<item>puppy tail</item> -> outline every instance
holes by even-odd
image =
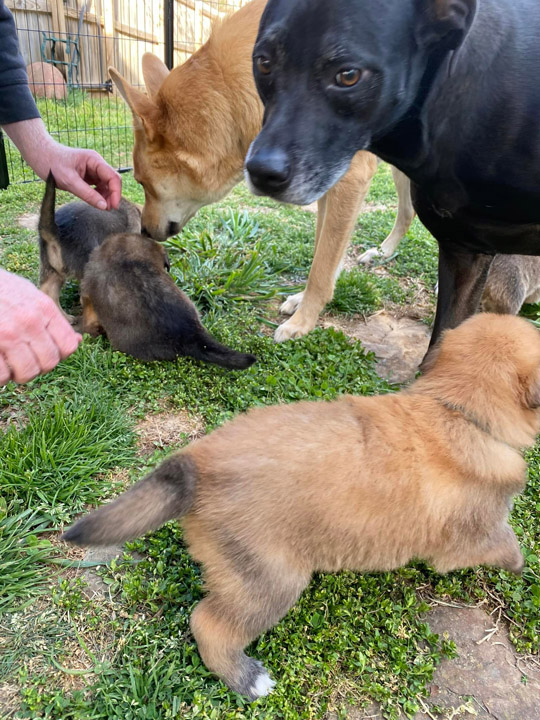
[[[52,172],[49,172],[46,182],[46,189],[42,201],[38,227],[39,233],[44,242],[49,243],[56,241],[58,234],[58,228],[55,219],[56,185]]]
[[[194,358],[205,362],[215,364],[224,368],[234,370],[242,370],[246,369],[256,362],[257,358],[253,354],[238,352],[220,343],[215,339],[201,326],[200,332],[189,353]]]
[[[90,513],[79,520],[61,536],[63,540],[80,546],[91,545],[110,545],[122,543],[156,529],[168,521],[182,516],[188,513],[193,505],[197,475],[197,466],[187,451],[176,454],[166,460],[148,476],[112,502]]]

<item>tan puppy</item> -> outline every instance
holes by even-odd
[[[513,495],[524,487],[526,466],[520,450],[533,444],[539,428],[540,380],[540,334],[529,322],[516,317],[484,314],[475,316],[456,329],[448,331],[430,359],[431,368],[405,392],[377,397],[344,397],[331,403],[307,402],[251,410],[169,458],[148,477],[112,503],[79,520],[63,537],[78,544],[113,544],[142,534],[173,518],[183,517],[186,538],[194,558],[204,565],[207,595],[195,610],[190,624],[204,662],[234,690],[254,698],[268,693],[273,684],[261,664],[245,655],[244,648],[286,614],[316,571],[332,572],[345,568],[363,571],[391,570],[420,557],[441,572],[481,564],[495,565],[519,574],[524,562],[517,541],[507,521]]]
[[[201,207],[220,200],[242,179],[244,159],[251,143],[261,128],[263,108],[255,88],[252,71],[252,51],[260,19],[267,0],[254,0],[216,26],[209,40],[185,63],[170,72],[155,55],[143,55],[143,72],[148,95],[133,87],[113,68],[109,69],[112,79],[133,113],[135,142],[133,157],[135,178],[144,186],[145,200],[142,222],[146,232],[157,241],[176,234]],[[377,166],[376,157],[360,151],[355,157],[347,174],[319,201],[314,260],[305,291],[290,297],[282,306],[282,311],[293,316],[276,330],[275,340],[282,341],[304,335],[314,328],[320,313],[333,296],[335,280],[348,245],[363,201]],[[408,206],[404,206],[384,247],[395,247],[410,223]]]

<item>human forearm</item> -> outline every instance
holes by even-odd
[[[59,144],[51,138],[40,118],[7,125],[3,128],[18,148],[26,162],[31,166],[38,176],[45,180],[51,171],[59,189],[67,190],[92,205],[101,209],[117,208],[121,198],[121,181],[119,176],[96,151],[69,147]]]
[[[46,179],[51,167],[51,160],[52,156],[57,149],[57,145],[47,131],[41,118],[34,118],[19,122],[3,125],[3,129],[17,147],[25,161],[29,164],[39,177]]]
[[[13,17],[5,5],[4,0],[0,0],[0,126],[7,124],[39,117],[39,112],[29,90],[24,60],[21,56]]]

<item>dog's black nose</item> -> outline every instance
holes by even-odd
[[[289,161],[287,155],[280,149],[263,150],[255,151],[246,163],[246,167],[253,185],[263,191],[278,191],[284,189],[289,183],[291,172]]]
[[[180,232],[180,224],[175,222],[169,222],[168,227],[167,233],[168,237],[170,237],[176,235]]]

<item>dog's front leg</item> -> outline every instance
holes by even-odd
[[[399,244],[409,229],[415,216],[415,211],[412,203],[410,182],[407,176],[396,168],[392,166],[392,173],[398,197],[398,209],[394,225],[390,233],[381,245],[382,246],[368,249],[358,258],[358,262],[366,265],[377,259],[386,259],[392,256],[396,251]]]
[[[452,244],[439,243],[439,255],[438,294],[436,315],[429,348],[425,358],[424,362],[440,338],[441,334],[444,330],[454,328],[467,318],[477,312],[493,256],[455,248]]]
[[[324,206],[319,205],[319,217],[314,257],[305,292],[292,297],[282,307],[282,312],[289,308],[292,300],[301,300],[294,315],[276,329],[275,341],[280,342],[305,335],[313,329],[321,312],[333,296],[335,283],[344,256],[350,241],[360,209],[377,168],[377,160],[371,153],[360,152],[355,155],[347,174],[324,196]]]

